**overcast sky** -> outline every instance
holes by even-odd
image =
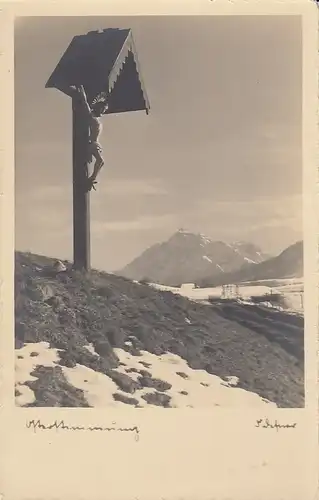
[[[105,152],[105,166],[100,175],[97,191],[91,194],[92,266],[107,270],[114,270],[126,264],[150,245],[165,240],[180,227],[223,241],[247,240],[259,244],[264,251],[276,253],[302,237],[301,214],[301,31],[298,17],[208,16],[204,17],[123,17],[25,18],[17,20],[15,41],[16,149],[16,248],[52,256],[72,259],[72,156],[71,102],[68,97],[54,89],[45,89],[46,82],[73,36],[95,29],[111,27],[132,28],[144,80],[151,106],[150,116],[142,112],[126,113],[105,117],[101,142]]]

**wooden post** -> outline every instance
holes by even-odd
[[[89,137],[89,128],[88,121],[81,103],[75,96],[72,100],[73,122],[73,242],[74,266],[76,269],[88,271],[90,268],[90,195],[86,187],[86,182],[88,174],[88,153],[87,148]]]

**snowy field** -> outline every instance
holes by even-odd
[[[290,278],[292,279],[265,280],[259,281],[258,284],[244,283],[245,282],[239,284],[237,289],[239,294],[239,298],[246,301],[252,296],[259,296],[270,293],[280,293],[285,297],[288,308],[291,312],[303,313],[303,278]],[[205,288],[194,288],[189,285],[183,285],[179,288],[156,284],[151,284],[154,288],[165,291],[169,291],[186,297],[192,300],[205,302],[210,297],[223,297],[223,287]]]
[[[128,375],[135,381],[140,374],[129,369],[142,370],[146,368],[154,378],[160,379],[171,384],[171,388],[163,393],[171,397],[170,406],[176,408],[200,408],[207,409],[215,407],[231,407],[238,408],[242,407],[257,408],[276,408],[276,404],[270,402],[256,394],[236,387],[239,381],[237,377],[228,376],[226,381],[203,370],[192,370],[183,359],[173,354],[168,353],[161,356],[157,356],[142,350],[142,356],[133,356],[122,349],[114,349],[122,364],[115,370]],[[84,392],[84,396],[89,405],[93,407],[111,407],[128,408],[128,404],[114,400],[113,394],[116,393],[126,397],[130,396],[136,399],[139,407],[157,408],[161,411],[161,407],[148,404],[142,397],[147,393],[154,393],[154,388],[143,388],[131,394],[124,393],[118,387],[108,376],[78,364],[73,368],[61,366],[64,375],[69,383]],[[16,351],[15,375],[16,379],[16,405],[21,406],[31,404],[36,400],[33,391],[24,383],[37,379],[31,374],[38,366],[55,367],[59,361],[59,350],[50,348],[48,342],[31,343]],[[92,346],[88,345],[87,349],[94,353]]]

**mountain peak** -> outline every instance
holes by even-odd
[[[244,266],[261,262],[264,258],[263,254],[251,244],[239,245],[235,246],[219,241],[215,241],[202,233],[195,233],[180,227],[168,240],[150,247],[139,256],[117,273],[131,279],[139,281],[143,279],[148,281],[165,285],[177,285],[188,282],[195,283],[211,275],[218,275],[239,270]]]
[[[222,276],[217,276],[212,274],[198,283],[201,286],[210,286],[212,282],[216,286],[225,284],[245,282],[298,277],[298,278],[303,276],[303,242],[299,241],[288,247],[278,255],[274,257],[266,258],[258,263],[253,264],[248,262],[241,269],[226,273]]]
[[[177,232],[172,236],[179,235],[184,235],[191,236],[196,238],[200,238],[206,242],[208,243],[212,242],[212,239],[205,235],[206,234],[200,233],[192,232],[183,228],[181,228],[177,230]]]
[[[179,228],[177,232],[179,234],[186,234],[184,235],[194,234],[189,231],[183,228]]]

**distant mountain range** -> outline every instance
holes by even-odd
[[[203,280],[199,280],[198,285],[203,286],[217,286],[232,283],[238,283],[248,281],[257,281],[269,279],[273,279],[299,277],[303,277],[303,242],[300,241],[290,246],[277,256],[268,259],[255,265],[250,265],[233,272],[226,273],[218,276],[215,274],[207,275]]]
[[[198,283],[204,280],[221,276],[258,265],[271,257],[267,254],[263,253],[261,249],[253,244],[245,242],[237,242],[230,244],[219,241],[215,241],[202,234],[196,234],[180,229],[165,242],[154,245],[147,249],[138,257],[122,269],[115,272],[115,274],[139,281],[144,279],[151,282],[175,286],[188,282]]]

